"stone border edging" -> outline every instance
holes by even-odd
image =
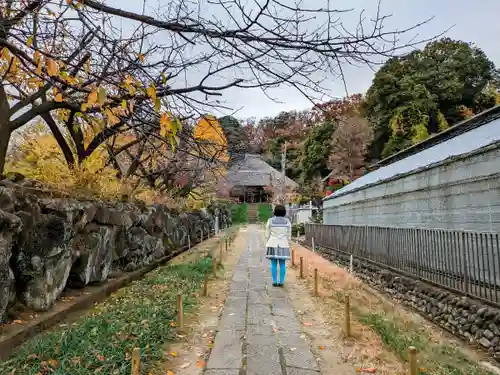
[[[76,300],[59,310],[54,311],[44,312],[45,316],[39,320],[29,323],[10,333],[4,337],[0,338],[0,360],[6,360],[13,352],[20,345],[38,334],[64,320],[68,315],[85,309],[91,307],[94,303],[102,301],[110,295],[128,284],[141,278],[146,274],[163,265],[177,256],[189,250],[188,245],[178,250],[149,265],[121,276],[113,280],[109,280],[96,291],[90,294],[83,294],[77,297]],[[194,245],[196,246],[214,238],[215,236]]]

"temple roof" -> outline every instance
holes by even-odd
[[[282,177],[282,173],[271,166],[262,159],[261,155],[255,154],[245,154],[244,157],[236,162],[229,168],[227,176],[229,183],[234,186],[270,186],[277,187],[281,186]],[[286,178],[286,188],[293,189],[299,185],[294,181],[287,177]]]

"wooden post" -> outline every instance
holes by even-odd
[[[314,270],[314,296],[318,297],[319,296],[318,285],[318,270],[316,267]]]
[[[315,252],[315,241],[313,236],[311,240],[312,244],[312,251]]]
[[[295,249],[292,249],[292,255],[291,257],[292,267],[295,267],[296,266],[295,259]]]
[[[350,337],[351,333],[350,314],[350,299],[348,294],[346,294],[345,297],[345,312],[344,333],[346,337]]]
[[[349,269],[349,273],[352,274],[353,272],[353,256],[351,253],[350,258]]]
[[[416,358],[417,350],[415,347],[409,347],[408,350],[409,370],[409,375],[417,375],[417,362]]]
[[[207,296],[208,294],[208,273],[205,273],[203,289],[203,296]]]
[[[225,250],[227,253],[228,249],[228,240],[226,237],[225,242]]]
[[[222,264],[223,252],[223,244],[224,243],[220,242],[220,254],[218,264]]]
[[[178,294],[177,299],[177,308],[178,312],[177,325],[179,329],[183,329],[184,324],[183,323],[183,299],[182,294]]]
[[[131,375],[140,375],[140,368],[141,366],[140,361],[141,351],[140,353],[140,348],[134,348],[132,352],[131,365]]]
[[[304,261],[303,257],[300,257],[300,278],[304,278]]]

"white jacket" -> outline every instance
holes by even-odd
[[[265,235],[267,240],[266,247],[273,247],[290,248],[289,240],[291,240],[292,233],[291,228],[292,226],[288,218],[282,217],[272,217],[267,221],[266,226],[266,230]]]

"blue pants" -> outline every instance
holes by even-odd
[[[286,260],[284,259],[275,259],[271,258],[271,267],[272,279],[274,284],[284,284],[286,273]],[[278,264],[279,262],[280,273],[279,282],[278,279]]]

